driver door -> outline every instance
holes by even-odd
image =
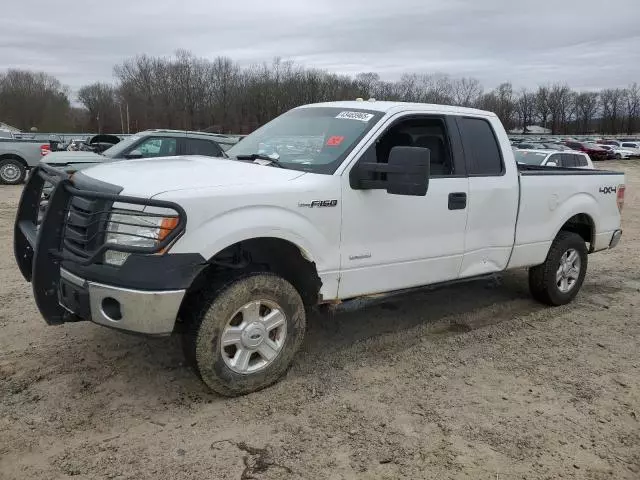
[[[351,165],[351,171],[359,161],[384,163],[388,161],[389,151],[395,146],[411,146],[429,148],[431,155],[431,172],[428,190],[425,196],[409,196],[388,194],[384,189],[357,190],[350,187],[349,168],[342,177],[342,210],[341,273],[338,297],[345,298],[396,290],[456,279],[459,274],[464,253],[467,212],[468,183],[458,131],[446,116],[407,115],[391,120],[380,136],[366,145],[360,158]]]

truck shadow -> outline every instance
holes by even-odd
[[[331,364],[333,357],[353,346],[373,339],[385,343],[385,351],[400,351],[429,335],[460,334],[492,324],[511,321],[516,317],[547,308],[534,302],[529,296],[526,271],[508,273],[502,277],[428,290],[421,290],[375,298],[347,302],[324,314],[313,313],[308,320],[308,332],[300,353],[296,357],[293,375],[305,375],[317,369],[319,365]],[[209,393],[183,361],[179,337],[149,339],[113,332],[97,326],[89,331],[85,344],[97,345],[93,355],[98,364],[108,365],[112,373],[116,373],[120,385],[130,383],[137,393],[153,396],[156,387],[159,393],[166,389],[167,382],[186,396],[209,397]],[[377,352],[371,351],[359,357],[358,361],[374,360]]]
[[[392,333],[400,334],[404,331],[412,331],[420,326],[420,335],[434,335],[464,333],[487,325],[510,320],[515,314],[522,315],[545,308],[532,300],[528,290],[526,271],[515,271],[499,277],[443,287],[419,289],[409,292],[351,301],[330,309],[326,313],[313,315],[308,321],[308,333],[303,347],[304,351],[314,354],[339,350],[358,342]]]

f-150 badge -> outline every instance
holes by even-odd
[[[338,200],[334,199],[335,200],[318,200],[307,203],[302,202],[297,205],[300,207],[314,208],[325,207],[336,207],[338,203]]]

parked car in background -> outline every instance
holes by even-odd
[[[110,148],[122,140],[116,135],[104,134],[98,134],[85,140],[85,139],[73,139],[64,150],[69,151],[87,151],[96,153],[100,153]]]
[[[604,150],[605,154],[605,160],[612,160],[616,159],[615,155],[611,149],[603,148],[607,146],[603,145],[599,145],[595,143],[588,143],[589,148],[595,148]]]
[[[28,170],[38,165],[42,157],[55,149],[62,139],[56,135],[44,134],[12,134],[12,138],[0,138],[0,183],[13,185],[22,183],[26,177]]]
[[[575,150],[583,152],[587,154],[594,161],[600,161],[607,160],[609,156],[609,152],[606,150],[595,144],[583,142],[566,141],[565,145]]]
[[[601,147],[613,153],[615,159],[623,159],[640,158],[640,149],[620,147],[611,145],[601,145]]]
[[[513,146],[518,149],[537,149],[541,148],[539,144],[531,142],[523,142],[519,143],[514,143]]]
[[[620,146],[623,148],[636,150],[640,150],[640,142],[622,142]]]
[[[567,168],[576,168],[593,169],[594,167],[592,162],[588,155],[584,153],[576,151],[531,150],[514,150],[515,161],[520,165],[547,166]]]
[[[88,151],[76,151],[52,152],[43,159],[44,163],[71,173],[104,162],[121,160],[172,156],[177,155],[201,155],[213,157],[225,157],[223,150],[218,142],[218,136],[214,134],[173,130],[154,129],[141,132],[131,136],[107,149],[99,153]]]
[[[565,151],[563,150],[571,151],[572,149],[564,144],[551,142],[527,142],[523,143],[515,143],[513,146],[518,149],[543,150],[550,150]]]
[[[596,141],[596,144],[600,145],[604,145],[620,147],[622,143],[616,140],[605,139],[601,139]]]
[[[209,134],[214,136],[214,139],[225,153],[228,150],[237,143],[244,137],[242,136],[235,135],[213,134]]]

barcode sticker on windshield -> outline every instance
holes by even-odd
[[[344,111],[340,113],[334,118],[341,119],[348,119],[361,121],[366,123],[374,117],[374,115],[369,113],[360,112],[354,111]]]

